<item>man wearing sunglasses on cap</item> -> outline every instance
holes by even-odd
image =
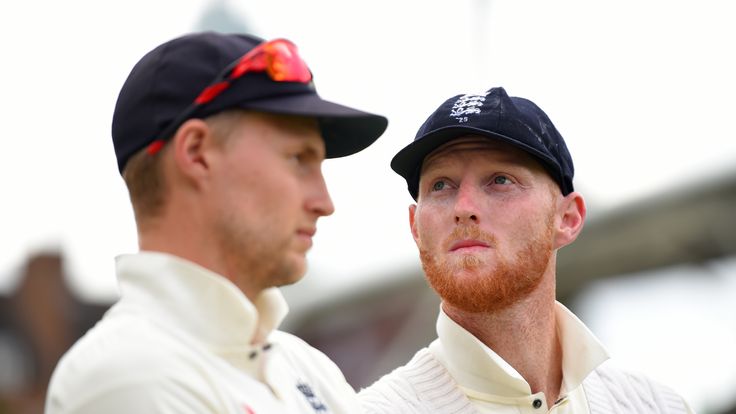
[[[321,170],[323,159],[351,155],[369,146],[386,130],[386,118],[326,101],[317,95],[310,71],[291,42],[281,39],[266,42],[251,36],[207,32],[187,35],[168,41],[148,53],[135,65],[120,92],[113,116],[112,135],[119,170],[128,188],[138,229],[140,253],[117,257],[116,265],[121,297],[100,322],[72,347],[59,363],[52,378],[46,404],[46,413],[353,413],[358,408],[355,393],[329,358],[299,339],[276,329],[288,310],[277,287],[297,282],[305,272],[305,255],[311,246],[318,219],[334,211]]]
[[[438,339],[417,353],[408,364],[385,376],[359,395],[368,413],[557,413],[561,414],[614,413],[685,413],[692,412],[680,396],[642,376],[623,372],[606,363],[608,354],[590,331],[568,310],[555,300],[556,251],[574,241],[583,227],[586,211],[582,195],[573,189],[573,162],[563,139],[545,113],[530,100],[508,96],[503,88],[493,88],[482,94],[457,95],[444,102],[420,128],[413,142],[396,154],[391,163],[393,170],[403,177],[416,204],[409,206],[409,223],[428,282],[443,300],[437,324]]]

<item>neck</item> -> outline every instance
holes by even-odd
[[[562,381],[562,353],[556,325],[554,277],[546,277],[531,294],[520,301],[502,310],[489,313],[472,313],[461,310],[446,303],[442,305],[446,314],[457,323],[463,327],[511,365],[529,383],[532,393],[544,392],[549,408],[558,399]]]
[[[248,278],[236,274],[234,269],[223,256],[216,239],[212,237],[212,232],[207,230],[212,227],[206,223],[198,220],[195,214],[181,215],[167,211],[163,216],[146,220],[145,223],[138,222],[138,229],[139,249],[167,253],[188,260],[218,274],[234,283],[253,303],[264,289],[256,285]],[[182,207],[181,211],[193,211]]]

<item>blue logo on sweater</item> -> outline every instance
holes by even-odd
[[[303,394],[310,405],[316,413],[327,413],[328,409],[315,394],[311,387],[307,384],[301,381],[297,383],[297,389]]]

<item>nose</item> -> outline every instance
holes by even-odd
[[[458,224],[478,224],[480,211],[477,204],[478,198],[477,190],[474,186],[462,183],[458,190],[454,205],[455,223]]]
[[[313,191],[311,191],[307,199],[306,208],[318,216],[328,216],[334,213],[335,208],[328,191],[327,186],[321,171],[319,171],[314,180]]]

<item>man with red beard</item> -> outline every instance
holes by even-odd
[[[574,241],[583,227],[586,211],[582,195],[573,189],[573,162],[563,139],[545,113],[530,100],[508,96],[503,88],[494,88],[481,95],[459,95],[446,100],[420,128],[413,142],[395,155],[390,166],[407,181],[409,192],[417,202],[409,208],[410,227],[429,283],[443,300],[437,324],[438,339],[417,353],[412,360],[359,394],[368,413],[522,413],[553,412],[562,414],[605,413],[687,413],[693,411],[679,395],[641,375],[625,372],[610,365],[605,349],[579,319],[555,299],[556,251]]]

